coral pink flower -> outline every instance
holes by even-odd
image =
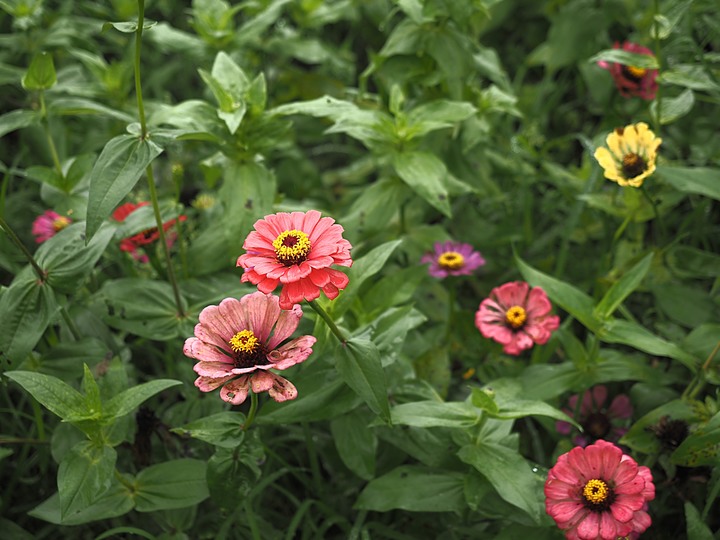
[[[32,226],[32,233],[35,237],[36,243],[42,243],[46,241],[73,222],[69,217],[62,216],[51,210],[47,210],[35,219]]]
[[[283,370],[302,362],[311,354],[316,338],[309,335],[302,336],[281,345],[296,329],[303,314],[299,305],[295,305],[289,310],[281,310],[277,296],[257,292],[243,296],[240,300],[229,298],[222,300],[218,306],[212,305],[203,309],[194,330],[195,336],[187,339],[183,349],[185,355],[198,361],[193,370],[199,375],[194,384],[203,392],[210,392],[222,386],[220,395],[223,400],[235,405],[243,403],[251,389],[255,393],[267,391],[274,400],[281,402],[294,399],[297,395],[296,387],[284,378],[269,371],[270,369]]]
[[[602,68],[610,72],[621,95],[625,97],[637,96],[647,100],[654,100],[658,87],[657,81],[658,71],[655,69],[647,69],[634,66],[630,66],[612,62],[601,61],[597,64]],[[637,44],[629,42],[624,42],[622,46],[623,50],[628,52],[653,56],[652,50]],[[620,44],[615,41],[614,48],[620,49]]]
[[[489,297],[482,301],[475,317],[475,324],[484,337],[493,339],[504,346],[504,353],[518,355],[524,350],[532,348],[534,344],[545,344],[559,325],[559,317],[548,314],[553,306],[541,287],[530,288],[526,282],[509,282],[492,290]]]
[[[144,263],[148,262],[148,257],[140,252],[139,248],[148,244],[154,243],[159,237],[159,232],[157,227],[153,227],[120,241],[120,249],[130,254],[137,260]],[[117,208],[112,215],[115,220],[122,223],[127,219],[127,217],[139,208],[150,205],[148,201],[142,201],[136,204],[134,203],[126,203]],[[181,215],[176,219],[172,219],[162,224],[164,231],[168,231],[177,221],[186,221],[186,215]],[[175,240],[175,234],[167,234],[165,240],[170,248]]]
[[[341,236],[344,228],[328,217],[321,218],[320,212],[313,210],[306,213],[298,212],[273,214],[257,221],[243,244],[246,253],[238,257],[237,264],[245,270],[241,280],[256,285],[261,292],[270,293],[281,283],[280,308],[289,309],[304,299],[310,301],[318,298],[321,289],[329,299],[333,299],[348,285],[348,278],[343,272],[330,268],[333,264],[350,267],[353,263],[350,254],[351,244]]]
[[[598,385],[584,392],[580,406],[579,415],[576,419],[583,428],[584,434],[573,439],[574,444],[584,447],[592,441],[600,439],[609,440],[615,442],[626,433],[625,421],[632,417],[633,408],[627,395],[619,394],[612,401],[609,407],[605,407],[608,395],[607,388],[603,385]],[[562,410],[569,416],[573,417],[579,397],[576,393],[568,399],[568,407]],[[567,422],[559,421],[555,423],[557,432],[568,436],[572,431],[572,426]]]
[[[655,488],[650,470],[644,466],[639,466],[630,456],[626,455],[616,446],[604,440],[600,440],[586,448],[577,447],[559,457],[556,463],[550,470],[544,487],[546,512],[550,515],[569,540],[614,540],[643,532],[651,525],[651,519],[647,512],[647,502],[655,498]]]
[[[474,251],[472,246],[468,244],[451,242],[450,241],[443,243],[434,243],[434,252],[425,254],[421,260],[421,264],[430,263],[429,272],[431,276],[441,279],[448,276],[471,275],[474,270],[485,264],[485,260],[479,252]]]

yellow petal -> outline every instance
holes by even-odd
[[[623,151],[623,155],[634,153],[638,154],[638,133],[635,128],[635,126],[631,124],[624,128],[623,137],[623,141],[621,147]]]
[[[617,176],[619,173],[617,162],[608,149],[603,147],[600,147],[595,150],[594,156],[597,161],[604,170],[606,178],[611,178],[611,174]]]
[[[614,131],[608,135],[606,139],[606,143],[611,152],[616,156],[616,159],[621,160],[624,154],[620,147],[621,141],[621,137]]]

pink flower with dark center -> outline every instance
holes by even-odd
[[[648,69],[635,66],[627,65],[612,62],[600,61],[597,64],[602,68],[610,72],[621,95],[627,98],[629,97],[636,96],[646,100],[654,100],[658,87],[657,78],[659,72],[655,69]],[[637,44],[629,42],[623,42],[622,49],[628,52],[653,56],[652,50]],[[618,49],[621,47],[619,43],[615,42],[614,49]]]
[[[273,292],[279,283],[282,287],[280,297],[280,308],[289,309],[296,303],[306,300],[310,301],[319,298],[321,289],[329,299],[334,299],[347,285],[349,280],[346,274],[330,267],[336,265],[349,267],[353,264],[350,254],[351,244],[341,236],[344,229],[330,217],[321,218],[320,212],[313,210],[307,212],[279,213],[267,216],[257,221],[243,244],[246,253],[238,257],[237,264],[245,270],[240,281],[256,284],[259,291],[266,293]]]
[[[481,266],[486,262],[480,253],[473,250],[472,245],[448,241],[446,243],[434,243],[434,252],[425,254],[421,260],[421,264],[430,263],[429,271],[430,275],[436,278],[442,279],[448,276],[471,275],[474,270]]]
[[[47,210],[35,219],[32,226],[32,233],[35,237],[36,243],[42,243],[48,240],[60,231],[72,223],[72,220],[53,211]]]
[[[642,533],[651,525],[651,519],[647,511],[647,502],[655,498],[655,488],[650,470],[644,466],[639,466],[630,456],[626,455],[615,445],[603,440],[583,448],[577,447],[559,457],[556,463],[550,470],[544,487],[546,512],[550,515],[569,540],[615,540],[619,538]]]
[[[267,391],[274,400],[280,402],[295,399],[298,390],[288,380],[268,370],[283,370],[302,362],[311,354],[316,338],[309,335],[299,337],[282,344],[296,329],[303,314],[299,305],[295,305],[289,310],[281,310],[277,296],[256,292],[239,299],[225,298],[218,306],[212,305],[202,309],[194,331],[195,337],[187,338],[183,350],[185,355],[198,361],[193,370],[199,375],[194,384],[203,392],[210,392],[221,386],[220,396],[223,400],[237,406],[245,401],[250,390],[255,393]]]
[[[572,439],[575,444],[583,447],[595,440],[603,439],[615,442],[619,440],[627,430],[625,421],[631,418],[633,413],[633,408],[627,395],[619,394],[612,401],[609,407],[605,407],[608,395],[607,388],[603,385],[598,385],[584,392],[576,420],[583,427],[584,433]],[[577,393],[568,399],[568,407],[562,410],[572,418],[577,408],[578,397]],[[564,435],[569,435],[572,431],[572,425],[566,422],[559,421],[555,423],[557,432]]]
[[[549,314],[552,306],[545,292],[539,287],[532,288],[525,282],[509,282],[492,290],[489,297],[482,301],[475,316],[475,324],[484,337],[492,339],[503,345],[505,354],[518,355],[524,350],[532,348],[534,344],[545,344],[559,325],[559,317]]]

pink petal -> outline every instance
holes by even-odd
[[[274,325],[278,319],[281,313],[279,302],[277,297],[259,292],[256,292],[243,297],[240,302],[244,316],[248,324],[247,328],[251,330],[261,343],[267,343]]]
[[[203,377],[217,379],[227,377],[233,374],[233,365],[228,363],[218,362],[208,362],[202,361],[195,364],[193,370],[199,375]]]
[[[273,369],[283,370],[302,362],[312,353],[312,346],[316,341],[316,337],[307,335],[295,339],[269,354],[267,358],[273,362]]]
[[[281,311],[278,318],[272,335],[267,342],[267,347],[271,350],[275,349],[279,344],[292,335],[297,328],[303,315],[300,305],[296,304],[289,310],[285,310]],[[278,302],[278,307],[279,309],[279,300]]]
[[[618,538],[616,523],[611,513],[607,512],[602,512],[600,515],[600,537],[604,540],[617,540],[617,536]]]
[[[271,398],[278,402],[282,402],[295,399],[298,393],[296,387],[291,382],[284,378],[268,372],[274,379],[273,386],[268,391]]]
[[[583,540],[597,540],[600,536],[600,519],[598,513],[594,512],[589,512],[583,520],[577,525],[577,535]]]
[[[273,374],[266,371],[260,371],[251,377],[251,384],[252,390],[255,394],[267,391],[271,389],[274,383]]]
[[[531,289],[527,298],[526,311],[529,319],[538,318],[542,317],[548,314],[552,308],[552,305],[545,292],[541,287],[535,287]]]
[[[495,288],[491,291],[490,296],[495,298],[504,311],[513,306],[525,306],[526,299],[528,294],[529,286],[526,282],[510,282]]]
[[[183,349],[183,353],[190,358],[205,361],[232,363],[232,359],[227,355],[218,350],[216,346],[206,343],[195,337],[191,337],[186,340]]]
[[[229,382],[220,390],[220,395],[223,400],[234,405],[239,405],[244,402],[247,397],[249,389],[249,376],[245,375]]]
[[[195,381],[195,386],[200,390],[204,392],[209,392],[214,390],[221,386],[226,382],[234,378],[236,375],[230,375],[224,378],[220,378],[198,377]]]
[[[614,398],[608,410],[608,417],[616,419],[626,419],[632,417],[633,409],[629,397],[623,394],[620,394]]]

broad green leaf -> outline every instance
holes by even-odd
[[[469,404],[457,402],[423,401],[417,401],[394,406],[391,410],[392,424],[406,425],[425,428],[434,427],[469,428],[479,423],[481,417],[478,411],[474,410]]]
[[[531,267],[516,256],[516,263],[521,274],[533,286],[539,286],[545,291],[552,302],[557,304],[574,317],[590,330],[595,332],[600,328],[601,324],[593,314],[594,304],[591,297],[569,284],[541,272]]]
[[[330,96],[324,96],[314,100],[288,103],[271,110],[272,114],[285,115],[304,114],[317,117],[328,117],[336,121],[342,118],[353,115],[361,111],[355,104],[349,101],[340,100]]]
[[[687,540],[714,540],[715,537],[708,526],[701,517],[699,512],[691,502],[687,501],[684,504],[687,535]]]
[[[481,443],[477,445],[466,445],[459,450],[458,455],[462,461],[474,467],[488,480],[503,499],[526,512],[536,523],[540,522],[541,517],[544,513],[544,499],[541,488],[539,489],[538,482],[529,465],[521,455],[508,447],[492,443]]]
[[[647,255],[628,271],[616,282],[612,286],[596,306],[594,312],[595,317],[602,319],[606,319],[611,316],[620,305],[640,284],[649,270],[654,256],[652,252]]]
[[[351,338],[348,342],[339,346],[339,352],[336,357],[336,369],[346,384],[367,403],[371,410],[377,414],[385,421],[390,421],[390,412],[387,394],[386,379],[377,347],[371,341],[360,338]]]
[[[658,82],[672,84],[688,88],[694,90],[715,92],[720,91],[720,85],[711,78],[706,71],[705,67],[699,64],[676,64],[669,69],[662,72],[658,78]]]
[[[447,347],[441,346],[439,347],[432,347],[424,353],[413,360],[413,366],[418,378],[429,383],[438,394],[442,397],[446,397],[452,380],[451,363]],[[398,345],[400,350],[404,344],[404,335]]]
[[[105,22],[102,27],[103,31],[113,28],[123,33],[133,33],[137,32],[138,26],[138,21],[129,21],[127,22]],[[152,20],[144,19],[143,24],[143,30],[149,29],[155,26],[157,22]]]
[[[491,390],[481,389],[474,386],[471,391],[471,402],[473,406],[483,410],[492,415],[498,412],[499,408],[494,398],[494,394]]]
[[[577,427],[581,427],[575,421],[559,410],[542,401],[527,399],[520,383],[513,379],[498,379],[489,383],[483,390],[474,388],[471,399],[474,405],[478,403],[482,404],[481,408],[487,411],[488,416],[504,420],[521,418],[528,416],[544,416],[565,422],[569,422]],[[492,403],[488,402],[488,398],[492,399]]]
[[[671,457],[672,462],[687,467],[697,467],[704,466],[717,467],[720,463],[720,413],[716,413],[707,423],[698,427],[687,437],[673,453]]]
[[[670,319],[684,326],[694,329],[713,320],[717,320],[720,310],[710,294],[703,288],[688,286],[676,283],[662,283],[650,288],[659,308]]]
[[[282,13],[282,8],[293,0],[273,0],[265,8],[262,12],[248,20],[237,30],[238,41],[241,43],[251,42],[259,39],[262,33],[273,25],[280,17]]]
[[[659,69],[659,65],[655,56],[646,54],[628,52],[620,49],[606,49],[596,54],[587,61],[594,63],[602,61],[617,63],[629,66],[646,69]]]
[[[244,72],[227,53],[220,51],[215,58],[212,68],[211,75],[233,101],[239,101],[243,99],[246,91],[250,84],[250,80]]]
[[[84,510],[96,502],[110,486],[113,477],[117,455],[114,449],[106,445],[99,446],[87,440],[76,445],[64,457],[59,466],[57,479],[60,503],[60,512],[63,519]]]
[[[186,435],[209,443],[215,446],[223,448],[236,448],[243,442],[245,433],[242,429],[246,419],[245,415],[239,412],[225,411],[213,415],[201,418],[178,428],[173,428],[171,431],[180,435]]]
[[[371,480],[375,475],[375,454],[377,447],[377,438],[372,430],[367,427],[371,419],[358,409],[347,414],[331,420],[330,427],[335,446],[342,461],[351,471],[364,480]]]
[[[405,151],[397,153],[393,156],[393,165],[399,177],[431,205],[448,217],[452,217],[446,180],[448,172],[444,163],[434,154],[418,151]]]
[[[43,374],[25,371],[14,371],[5,373],[5,376],[19,384],[39,402],[52,412],[61,418],[78,417],[83,417],[87,413],[85,397],[76,390],[58,378]]]
[[[356,507],[361,509],[382,512],[398,509],[416,512],[460,512],[466,509],[463,487],[464,483],[464,475],[457,472],[446,471],[411,465],[404,465],[394,469],[388,473],[371,481],[360,494],[356,503]]]
[[[579,370],[584,370],[589,362],[589,356],[584,346],[571,330],[561,327],[554,335],[560,342],[567,356]]]
[[[36,111],[24,110],[16,110],[0,115],[0,137],[16,130],[36,124],[40,122],[40,116]]]
[[[131,123],[135,121],[134,117],[122,111],[114,109],[100,103],[85,98],[73,97],[67,97],[59,98],[55,97],[48,104],[48,112],[53,115],[60,116],[99,115],[118,120],[127,124]]]
[[[689,422],[695,418],[695,412],[691,403],[681,400],[674,400],[663,405],[655,409],[636,421],[624,436],[620,439],[620,443],[638,452],[649,455],[661,451],[661,442],[651,428],[658,425],[665,416],[667,421],[672,421],[676,420]]]
[[[193,459],[178,459],[161,463],[142,470],[135,479],[134,488],[136,510],[140,512],[152,512],[193,506],[205,500],[209,495],[206,479],[207,463],[201,460]]]
[[[675,245],[668,250],[665,259],[675,275],[682,277],[716,278],[720,273],[720,255],[709,251],[704,251],[693,247],[680,245]]]
[[[57,78],[52,55],[46,52],[42,52],[34,56],[27,71],[22,79],[22,85],[26,90],[33,91],[41,91],[50,89],[56,84]]]
[[[465,120],[475,114],[477,110],[472,104],[465,102],[442,100],[436,100],[421,105],[411,110],[407,115],[407,120],[412,137],[418,137],[435,130],[454,126],[457,123]]]
[[[138,407],[142,403],[156,394],[168,388],[182,384],[183,382],[169,379],[161,379],[150,381],[128,389],[115,396],[104,404],[104,416],[107,418],[119,418],[129,413]]]
[[[206,477],[210,495],[215,503],[222,508],[229,509],[236,507],[239,501],[243,500],[255,485],[262,475],[261,465],[265,460],[264,447],[258,435],[258,430],[253,430],[247,434],[241,445],[232,448],[217,448],[214,455],[208,460],[207,473]]]
[[[140,177],[155,158],[164,150],[149,139],[141,141],[138,137],[128,134],[124,134],[111,139],[105,146],[94,166],[91,175],[91,181],[88,198],[87,223],[87,241],[89,242],[98,230],[104,220],[108,218],[123,199],[133,188]]]
[[[693,90],[687,89],[679,95],[673,98],[664,98],[661,103],[660,122],[662,125],[669,124],[684,116],[692,110],[695,102]],[[657,117],[657,101],[653,101],[650,107],[651,115]]]
[[[704,195],[720,201],[720,184],[717,180],[720,176],[720,169],[696,167],[658,166],[657,173],[663,182],[684,193]]]
[[[86,416],[90,418],[99,418],[102,411],[102,406],[99,387],[89,367],[84,363],[83,368],[82,390],[85,394],[86,412]]]

